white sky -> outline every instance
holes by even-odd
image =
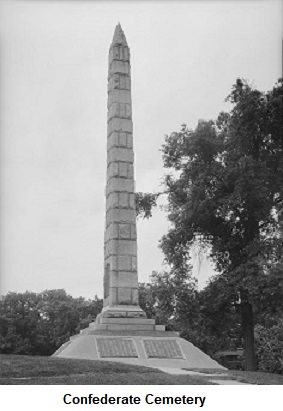
[[[109,48],[116,24],[120,21],[131,50],[133,115],[136,168],[136,187],[138,191],[160,190],[159,181],[163,173],[160,149],[165,135],[178,130],[183,122],[193,129],[200,118],[215,119],[221,110],[229,109],[224,101],[237,77],[249,79],[261,90],[271,89],[281,73],[282,17],[282,1],[273,0],[227,1],[87,1],[49,1],[1,0],[0,5],[1,62],[1,263],[0,292],[64,288],[73,295],[92,298],[96,294],[102,297],[104,210],[104,191],[106,168],[107,65]],[[156,212],[150,221],[138,221],[138,239],[139,281],[147,281],[152,270],[161,270],[163,257],[157,242],[168,227],[164,213]],[[204,264],[199,273],[202,284],[211,272],[208,264]]]

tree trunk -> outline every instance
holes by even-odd
[[[256,361],[254,345],[254,333],[253,316],[253,312],[252,305],[247,301],[242,301],[241,305],[242,323],[243,335],[244,339],[245,357],[245,367],[246,371],[256,371],[257,367],[256,365]]]

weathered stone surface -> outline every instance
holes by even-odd
[[[119,269],[118,264],[118,256],[110,256],[107,249],[108,256],[105,252],[105,264],[109,264],[110,267],[109,268],[110,273],[114,272],[112,271],[117,271]]]
[[[114,117],[110,119],[108,123],[108,137],[111,133],[116,132],[121,132],[132,133],[133,131],[132,119],[127,119],[123,118]]]
[[[127,48],[127,41],[124,33],[120,24],[119,22],[115,28],[115,30],[112,42],[110,48],[112,48],[118,45],[119,46],[126,46]]]
[[[133,164],[129,163],[128,164],[128,178],[132,178],[133,180],[134,176],[134,171]]]
[[[155,325],[155,321],[154,319],[134,318],[121,318],[118,322],[116,319],[110,318],[106,318],[102,317],[100,321],[101,324],[119,324],[122,326],[128,324],[126,325],[135,324],[148,324]],[[89,326],[91,327],[91,324]],[[91,323],[94,324],[96,323]]]
[[[109,210],[111,208],[119,207],[119,193],[115,192],[111,192],[113,193],[110,193],[108,197],[107,196],[106,209]]]
[[[130,119],[131,119],[132,112],[131,111],[131,105],[129,104],[127,104],[115,102],[110,105],[108,112],[108,121],[113,118]]]
[[[137,271],[137,257],[132,257],[132,270]]]
[[[131,226],[132,228],[133,224],[119,224],[119,232],[118,234],[119,238],[124,239],[132,238],[131,237]]]
[[[134,324],[136,325],[130,324],[124,324],[123,326],[123,330],[127,330],[132,331],[130,330],[141,331],[154,331],[154,325],[148,324]],[[119,323],[117,324],[112,324],[107,326],[107,330],[112,331],[118,331],[121,329],[121,325]]]
[[[112,90],[126,90],[130,91],[131,89],[131,80],[129,76],[124,74],[116,73],[114,75],[113,73],[109,79],[108,86],[108,90],[109,94]]]
[[[133,146],[133,135],[131,133],[127,133],[127,148],[132,148]]]
[[[126,192],[133,193],[134,191],[134,181],[131,179],[122,178],[118,177],[112,177],[114,178],[109,178],[106,191],[107,198],[111,193],[116,192]]]
[[[137,289],[138,285],[137,276],[135,275],[136,273],[129,272],[117,271],[118,272],[113,272],[113,274],[111,277],[110,283],[110,287],[129,287],[135,289]]]
[[[161,331],[165,332],[166,327],[164,326],[166,325],[155,325],[155,331]]]
[[[132,300],[133,304],[137,304],[139,303],[138,288],[138,287],[136,288],[132,288]]]
[[[118,300],[120,304],[126,304],[124,305],[131,304],[132,304],[132,290],[131,288],[119,287],[118,288]]]
[[[130,56],[129,55],[129,50],[127,46],[119,45],[118,44],[113,47],[110,48],[109,53],[109,66],[114,59],[120,60],[129,61]]]
[[[119,175],[119,163],[117,162],[114,162],[110,163],[107,169],[107,177],[108,181],[111,177],[118,177]]]
[[[119,132],[119,147],[121,147],[126,148],[127,146],[127,133],[123,132]]]
[[[108,162],[109,164],[113,162],[128,162],[132,164],[134,160],[134,154],[132,149],[125,148],[119,147],[111,147],[108,152]]]
[[[119,133],[117,132],[113,132],[108,136],[107,141],[107,151],[112,147],[118,147],[119,145]]]
[[[119,255],[118,258],[118,267],[119,271],[131,271],[132,269],[132,258],[131,256]]]
[[[110,107],[112,103],[118,103],[131,104],[131,95],[130,90],[126,90],[114,89],[110,91],[109,90],[108,99],[108,108]]]
[[[119,89],[121,89],[130,90],[131,88],[131,80],[129,76],[123,75],[120,74],[120,78]]]
[[[107,169],[107,178],[108,180],[113,177],[118,177],[127,178],[133,180],[133,167],[132,163],[126,162],[121,162],[118,161],[110,163]]]
[[[118,60],[114,60],[110,63],[109,72],[109,76],[119,73],[124,74],[130,75],[130,65],[128,61]]]
[[[136,239],[137,236],[136,231],[136,227],[133,225],[131,225],[131,237],[132,239]]]
[[[114,209],[109,209],[106,214],[106,226],[108,227],[111,223],[115,222],[122,223],[130,223],[134,224],[135,222],[136,215],[135,214],[135,210],[129,209],[120,209],[112,208]]]
[[[127,315],[126,311],[120,311],[110,310],[110,309],[102,314],[106,318],[126,318],[127,316]]]
[[[105,240],[106,242],[110,239],[118,238],[119,234],[119,224],[114,222],[113,222],[106,228],[105,233]]]
[[[123,177],[128,178],[128,163],[120,162],[118,164],[119,173],[118,173],[120,177]]]
[[[119,198],[119,208],[128,208],[129,199],[128,198],[129,194],[126,192],[122,192],[120,193],[120,191],[118,194]]]
[[[130,194],[128,195],[129,199],[129,207],[131,208],[135,208],[135,196],[134,194]]]
[[[132,240],[111,239],[107,242],[107,250],[109,254],[114,255],[130,255],[135,256],[137,253],[137,246],[136,241]]]

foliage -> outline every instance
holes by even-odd
[[[143,216],[144,219],[152,217],[152,209],[157,206],[157,202],[156,204],[157,199],[160,194],[161,193],[147,193],[137,192],[135,195],[136,213],[137,217],[139,217]]]
[[[196,327],[203,330],[198,346],[211,355],[217,351],[229,348],[235,349],[243,346],[243,339],[241,329],[241,319],[240,288],[243,287],[249,291],[249,300],[253,307],[254,315],[254,323],[268,329],[274,325],[283,313],[283,300],[282,296],[283,282],[283,268],[282,264],[278,264],[268,273],[258,272],[254,266],[249,267],[250,271],[246,270],[246,276],[244,279],[240,270],[234,270],[233,275],[229,272],[216,275],[210,280],[209,284],[206,288],[199,292],[200,326]]]
[[[78,333],[80,329],[85,328],[96,316],[100,311],[102,307],[102,301],[95,297],[93,301],[82,298],[74,298],[62,290],[47,290],[40,293],[29,292],[21,293],[10,292],[5,296],[0,296],[0,352],[8,354],[45,355],[51,355],[72,335]]]
[[[152,285],[156,298],[154,309],[158,313],[164,311],[171,319],[171,326],[180,328],[183,334],[210,355],[220,349],[242,346],[241,304],[246,301],[253,306],[255,324],[269,330],[276,326],[278,318],[283,315],[283,295],[282,291],[283,277],[283,128],[282,114],[283,110],[283,80],[279,80],[271,90],[265,93],[257,90],[238,78],[227,99],[233,106],[229,113],[221,112],[216,121],[200,120],[194,131],[182,125],[181,130],[166,136],[162,147],[164,168],[171,170],[164,178],[164,190],[168,197],[168,217],[172,226],[159,242],[171,271],[160,274],[158,282],[155,278]],[[204,250],[209,250],[218,273],[204,290],[197,294],[192,283],[190,263],[190,251],[196,240]]]
[[[140,284],[139,288],[140,304],[150,318],[154,317],[158,324],[165,324],[169,330],[180,329],[181,325],[187,324],[188,327],[195,319],[197,315],[197,294],[195,285],[191,279],[183,279],[180,282],[180,277],[176,277],[171,272],[166,271],[162,272],[153,272],[151,276],[151,284]],[[188,311],[192,314],[189,318],[187,315]]]
[[[276,262],[281,257],[282,243],[277,234],[279,227],[276,213],[282,210],[283,193],[282,88],[281,80],[270,93],[262,93],[253,89],[246,83],[238,80],[228,99],[235,105],[230,113],[221,113],[216,122],[200,120],[194,132],[183,125],[181,131],[165,137],[163,148],[164,168],[172,168],[179,173],[177,177],[169,174],[165,179],[165,185],[168,192],[169,211],[168,218],[172,223],[172,227],[168,234],[163,237],[161,245],[168,262],[178,268],[187,261],[189,248],[196,237],[210,246],[217,270],[221,272],[241,266],[243,272],[247,263],[253,259],[260,269],[263,263]]]
[[[219,296],[211,299],[215,320],[232,310],[244,289],[255,306],[257,320],[262,319],[268,311],[282,312],[282,290],[276,291],[276,282],[282,280],[282,272],[277,268],[281,265],[283,245],[280,218],[283,201],[283,168],[282,79],[278,82],[270,92],[264,93],[254,89],[246,82],[238,79],[227,99],[234,105],[230,113],[221,113],[216,121],[200,121],[194,131],[183,125],[180,132],[166,136],[163,148],[164,168],[173,168],[176,172],[165,177],[165,188],[168,192],[169,212],[168,217],[173,226],[162,239],[161,246],[168,262],[176,275],[187,265],[190,247],[196,239],[209,247],[217,270],[220,274],[210,285],[205,293],[208,299],[216,287]]]
[[[283,374],[283,319],[281,318],[272,327],[268,328],[258,324],[255,328],[255,332],[256,348],[258,360],[258,369],[262,371],[273,373]]]

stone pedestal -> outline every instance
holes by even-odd
[[[134,330],[139,325],[127,324],[133,327],[127,331],[124,328],[126,324],[120,324],[124,327],[118,331],[109,329],[102,330],[98,330],[90,326],[89,329],[82,330],[80,334],[73,337],[58,350],[54,355],[56,357],[95,360],[111,361],[152,367],[183,368],[194,368],[205,369],[209,368],[220,369],[224,368],[189,342],[179,337],[177,333],[171,332],[143,330]],[[106,323],[106,328],[110,325]]]

